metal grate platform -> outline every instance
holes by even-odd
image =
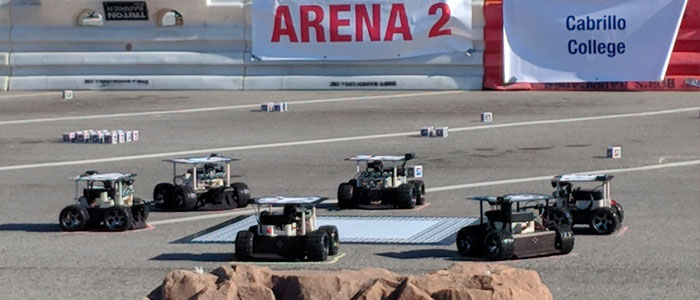
[[[455,241],[449,238],[455,234],[461,228],[471,224],[478,220],[477,218],[431,217],[393,216],[318,216],[316,226],[331,225],[337,226],[341,243],[429,244],[450,244]],[[238,232],[246,229],[256,224],[255,216],[250,216],[235,222],[221,227],[217,226],[211,230],[197,235],[189,240],[190,243],[233,243]]]

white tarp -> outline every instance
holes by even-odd
[[[253,1],[252,36],[252,53],[256,58],[265,60],[372,60],[401,58],[432,54],[459,52],[466,52],[473,48],[471,24],[472,20],[471,1],[467,0],[397,1],[333,0],[282,0],[266,1]]]
[[[659,81],[663,79],[687,0],[533,0],[523,1],[504,1],[503,9],[504,29],[504,79],[505,83],[526,82],[590,82],[613,81]]]

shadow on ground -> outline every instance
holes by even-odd
[[[56,223],[9,223],[7,224],[0,224],[0,231],[14,231],[35,232],[61,232],[60,226]]]
[[[417,250],[412,250],[397,252],[388,252],[378,253],[375,255],[381,256],[400,259],[413,259],[436,258],[442,258],[447,260],[458,261],[484,261],[484,259],[477,257],[463,257],[459,256],[456,249],[419,249]]]
[[[165,253],[152,258],[149,260],[164,261],[187,261],[210,262],[231,262],[235,260],[235,257],[233,253],[233,248],[232,251],[227,253]]]

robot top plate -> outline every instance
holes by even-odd
[[[550,199],[550,196],[542,194],[520,193],[518,194],[506,194],[501,197],[491,196],[479,196],[468,198],[469,199],[479,201],[486,201],[492,203],[498,202],[499,198],[502,198],[504,202],[509,203],[520,202],[537,201],[546,200]]]
[[[136,176],[136,174],[111,173],[106,173],[102,174],[81,175],[71,179],[71,180],[76,181],[116,181],[124,179],[128,179],[132,178]]]
[[[556,182],[560,182],[564,181],[569,182],[584,182],[603,181],[607,181],[611,180],[614,176],[605,174],[566,174],[564,175],[555,176],[552,181]]]
[[[313,196],[300,197],[272,196],[264,196],[266,197],[261,197],[254,200],[255,204],[283,205],[291,204],[294,205],[314,205],[320,203],[328,198],[323,197]]]
[[[358,155],[348,158],[344,159],[346,160],[353,161],[403,161],[407,158],[405,156],[383,155]]]
[[[237,161],[240,159],[229,158],[231,157],[213,156],[207,156],[203,157],[199,157],[179,158],[163,160],[169,162],[185,164],[194,164],[213,163],[226,162]]]

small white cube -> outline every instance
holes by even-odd
[[[610,158],[617,159],[622,157],[622,147],[620,146],[611,146],[607,148],[607,157]]]
[[[435,128],[435,136],[438,137],[447,137],[448,135],[448,127],[437,127],[439,128]]]
[[[433,135],[434,133],[434,128],[431,126],[423,126],[425,127],[421,127],[420,134],[420,136],[425,137],[429,137]]]
[[[481,114],[481,122],[492,122],[493,120],[493,113],[491,112],[484,112],[482,113]]]
[[[419,166],[407,166],[407,172],[406,176],[412,178],[422,178],[423,176],[423,170],[422,166],[418,165]]]
[[[119,143],[119,136],[117,131],[111,131],[112,140],[111,141],[112,144],[116,144]]]
[[[73,99],[73,91],[71,90],[64,90],[62,94],[63,99],[64,99],[68,100]]]
[[[133,130],[132,133],[132,139],[134,142],[139,140],[139,131],[137,130]]]

